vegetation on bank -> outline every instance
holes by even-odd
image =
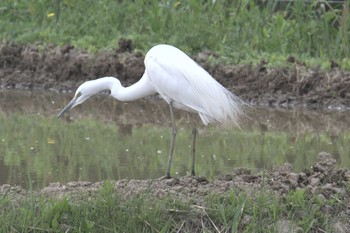
[[[130,1],[117,0],[93,1],[56,0],[52,1],[39,0],[3,0],[0,9],[0,37],[2,41],[28,44],[32,43],[46,45],[51,43],[59,45],[69,44],[94,52],[104,49],[115,49],[121,37],[133,40],[135,48],[146,51],[154,44],[163,43],[172,44],[192,54],[208,49],[217,52],[224,62],[235,63],[258,63],[263,60],[274,66],[279,65],[285,65],[288,61],[304,63],[309,66],[319,66],[323,68],[330,68],[338,65],[344,69],[350,69],[350,15],[349,11],[350,2],[345,0],[343,4],[331,4],[326,1],[293,1],[289,2],[267,1],[263,4],[253,0],[227,1],[140,0]]]
[[[69,196],[58,198],[45,198],[30,191],[23,197],[15,200],[13,195],[0,195],[0,232],[7,232],[329,232],[338,231],[342,221],[346,221],[346,216],[342,216],[343,202],[338,199],[326,199],[316,195],[311,195],[303,190],[291,191],[286,197],[280,197],[266,191],[251,194],[236,190],[231,191],[224,195],[219,196],[215,195],[207,197],[201,205],[195,200],[185,200],[169,196],[161,198],[152,197],[147,191],[137,196],[130,196],[125,199],[118,195],[110,182],[106,181],[101,189],[95,193],[83,192],[73,198]]]

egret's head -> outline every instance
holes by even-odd
[[[95,80],[91,80],[83,83],[83,84],[79,86],[73,98],[67,105],[57,116],[57,118],[61,117],[64,113],[69,111],[69,110],[82,103],[92,96],[104,90],[111,90],[113,86],[117,86],[117,87],[121,86],[120,81],[117,79],[113,77],[103,77],[105,78],[100,78]]]
[[[73,98],[64,108],[57,116],[57,118],[61,117],[64,113],[69,111],[69,110],[82,103],[92,96],[92,95],[96,94],[100,91],[96,86],[94,82],[95,80],[91,80],[93,81],[88,81],[79,86]]]

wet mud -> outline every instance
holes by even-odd
[[[43,47],[38,45],[28,46],[4,43],[0,47],[0,88],[17,88],[37,90],[43,89],[47,90],[60,91],[74,90],[84,81],[106,76],[114,76],[119,78],[123,85],[127,86],[139,80],[144,71],[144,54],[134,49],[131,41],[119,41],[119,47],[113,51],[102,51],[96,54],[92,54],[76,49],[72,46],[68,45],[60,47],[52,46]],[[263,61],[257,66],[247,65],[213,64],[209,62],[211,56],[217,57],[215,53],[208,51],[204,51],[192,57],[222,84],[245,100],[255,105],[291,107],[295,106],[308,107],[321,107],[347,109],[350,105],[350,72],[342,70],[339,66],[334,66],[331,70],[323,71],[318,68],[309,68],[292,57],[289,58],[286,64],[291,64],[287,68],[269,68],[268,61]]]
[[[253,194],[264,189],[272,192],[280,196],[286,195],[289,191],[299,189],[304,189],[308,192],[319,196],[324,199],[328,199],[337,196],[337,198],[350,200],[350,196],[349,189],[346,188],[346,183],[350,181],[350,169],[336,168],[335,166],[336,160],[328,152],[320,152],[318,156],[318,161],[310,168],[298,173],[293,171],[292,165],[288,163],[281,166],[276,167],[271,171],[267,171],[255,173],[248,169],[244,168],[236,168],[231,173],[220,176],[213,180],[208,180],[204,177],[194,177],[190,176],[178,177],[168,179],[162,178],[146,180],[124,180],[112,181],[117,192],[126,198],[148,192],[153,196],[159,198],[170,195],[175,197],[193,201],[197,204],[201,204],[207,195],[217,194],[219,195],[224,194],[234,188]],[[71,195],[82,190],[97,191],[103,184],[103,182],[91,183],[93,182],[70,182],[66,184],[53,183],[38,192],[39,194],[48,196],[60,197],[66,195]],[[25,190],[18,189],[17,191],[25,192]],[[2,186],[2,192],[7,186]]]

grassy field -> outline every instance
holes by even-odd
[[[259,193],[246,193],[237,190],[233,190],[225,195],[207,197],[204,202],[200,205],[193,200],[181,200],[171,197],[155,198],[146,192],[136,197],[123,198],[117,195],[112,184],[106,181],[101,189],[96,194],[82,193],[74,198],[67,197],[47,199],[36,195],[30,191],[25,198],[14,200],[12,195],[3,195],[0,200],[0,232],[7,232],[333,232],[336,226],[335,222],[341,218],[335,219],[330,212],[341,212],[341,202],[334,200],[326,200],[316,196],[309,195],[303,190],[298,190],[291,192],[285,197],[278,197],[262,189]],[[330,211],[325,212],[325,205]]]
[[[90,1],[58,0],[49,1],[41,0],[2,0],[0,7],[0,37],[3,42],[12,42],[42,45],[53,44],[58,45],[71,44],[79,48],[94,52],[104,49],[112,49],[118,46],[118,42],[120,38],[132,39],[136,48],[146,52],[153,44],[164,43],[172,44],[192,54],[208,49],[217,52],[221,58],[220,62],[236,63],[258,63],[263,59],[273,66],[285,65],[288,57],[292,56],[312,67],[330,68],[332,60],[345,69],[350,69],[350,38],[349,34],[350,26],[350,16],[349,11],[341,10],[350,7],[349,1],[345,1],[344,6],[325,3],[323,8],[316,0],[306,3],[299,1],[292,3],[278,3],[274,1],[267,1],[266,5],[258,4],[254,0],[222,1],[140,0],[128,1],[120,0]]]

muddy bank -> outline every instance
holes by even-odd
[[[343,201],[347,209],[345,213],[350,214],[350,190],[348,186],[350,179],[350,169],[338,168],[335,167],[336,160],[329,153],[321,152],[318,156],[318,161],[310,168],[298,173],[293,171],[292,165],[287,163],[281,166],[276,167],[270,171],[262,171],[255,174],[251,170],[239,168],[233,170],[232,173],[224,175],[210,181],[203,177],[191,177],[189,176],[166,179],[161,178],[149,180],[127,180],[111,181],[117,193],[126,198],[139,195],[146,192],[153,197],[160,198],[170,195],[185,201],[191,201],[197,204],[201,204],[208,195],[223,195],[233,189],[238,189],[253,195],[258,192],[263,191],[271,192],[279,196],[284,196],[290,191],[299,189],[303,189],[313,195],[317,195],[323,199],[328,199],[335,198]],[[75,181],[65,184],[57,183],[53,183],[41,190],[35,191],[37,195],[42,195],[48,197],[61,197],[66,196],[79,198],[83,195],[94,195],[102,186],[104,182],[91,183],[93,182]],[[18,186],[2,185],[0,188],[0,196],[11,194],[18,197],[25,196],[28,191]]]
[[[191,216],[192,221],[188,221],[189,216],[183,215],[175,209],[172,215],[180,218],[181,222],[190,225],[191,232],[208,228],[202,224],[204,215],[201,211],[206,210],[210,197],[226,198],[233,192],[249,196],[249,198],[258,198],[261,193],[267,194],[272,198],[277,198],[282,203],[286,201],[290,192],[298,190],[306,192],[303,198],[318,200],[314,208],[320,208],[321,213],[330,217],[332,232],[347,232],[350,227],[349,217],[350,213],[350,169],[335,168],[336,161],[330,153],[322,152],[318,154],[318,159],[311,168],[298,173],[293,171],[291,164],[276,167],[272,170],[254,174],[248,169],[235,169],[230,173],[210,181],[203,177],[183,177],[167,179],[137,180],[130,180],[108,181],[112,188],[113,192],[125,201],[135,198],[142,198],[151,202],[159,201],[163,198],[170,198],[175,202],[186,203],[191,206],[196,214]],[[69,200],[73,205],[77,205],[81,202],[87,201],[91,203],[99,197],[105,181],[95,183],[80,181],[74,181],[66,184],[54,183],[40,190],[34,191],[28,191],[18,186],[0,185],[0,200],[10,196],[12,201],[12,208],[18,208],[21,202],[34,194],[36,198],[43,200],[54,198]],[[276,224],[276,232],[303,232],[302,228],[297,224],[281,218]],[[246,213],[242,218],[240,224],[241,228],[250,223],[252,216]],[[315,227],[310,232],[326,232],[320,227]],[[71,229],[71,227],[61,223],[61,229]],[[290,203],[291,208],[299,203]]]
[[[210,219],[207,213],[203,214],[203,210],[209,210],[207,199],[211,197],[222,198],[228,198],[231,192],[238,192],[251,198],[258,198],[261,193],[277,199],[282,203],[288,201],[291,195],[289,191],[303,190],[303,199],[315,199],[314,208],[320,208],[320,214],[329,216],[330,222],[324,226],[318,222],[309,232],[326,232],[323,227],[330,227],[333,232],[347,232],[350,227],[349,217],[350,213],[350,191],[349,187],[350,175],[350,169],[335,168],[336,161],[330,153],[320,152],[317,160],[311,168],[298,173],[293,171],[291,164],[276,167],[270,171],[261,172],[254,174],[249,169],[235,169],[231,173],[210,181],[203,177],[183,177],[167,179],[141,180],[129,180],[109,181],[108,187],[124,201],[140,198],[145,201],[159,201],[163,198],[169,198],[174,202],[188,203],[193,209],[191,215],[182,213],[176,209],[170,209],[166,211],[173,212],[171,216],[182,223],[179,229],[185,224],[190,231],[186,230],[177,232],[195,232],[199,229],[211,229],[207,225],[203,224],[203,218]],[[33,195],[40,200],[52,199],[67,200],[74,205],[78,206],[86,201],[92,203],[99,198],[104,182],[95,183],[79,181],[65,184],[53,183],[41,190],[33,191],[28,191],[18,186],[0,185],[0,199],[5,199],[7,195],[11,197],[11,208],[19,208],[22,202]],[[304,232],[297,222],[292,222],[283,218],[289,216],[283,216],[275,223],[271,222],[270,225],[276,224],[275,232]],[[253,217],[247,212],[241,218],[239,229],[244,229],[246,225],[250,224]],[[74,228],[63,221],[60,227],[66,232]],[[289,203],[290,207],[298,206],[298,203]],[[318,218],[313,220],[317,222]]]
[[[105,76],[117,76],[126,87],[137,81],[142,76],[144,69],[144,54],[134,50],[131,43],[119,43],[119,48],[113,51],[104,51],[94,55],[74,48],[68,45],[61,47],[50,46],[43,48],[39,46],[24,46],[5,43],[0,46],[0,87],[5,88],[43,89],[57,91],[75,90],[78,85],[84,81]],[[211,52],[205,51],[193,57],[197,62],[208,70],[217,80],[247,101],[256,105],[279,106],[295,106],[345,108],[350,108],[350,72],[342,70],[334,64],[333,70],[323,71],[316,69],[306,68],[303,64],[292,58],[289,59],[290,68],[267,68],[268,61],[262,61],[260,65],[255,67],[248,65],[227,65],[221,64],[213,65],[208,62],[208,57],[217,55]]]

